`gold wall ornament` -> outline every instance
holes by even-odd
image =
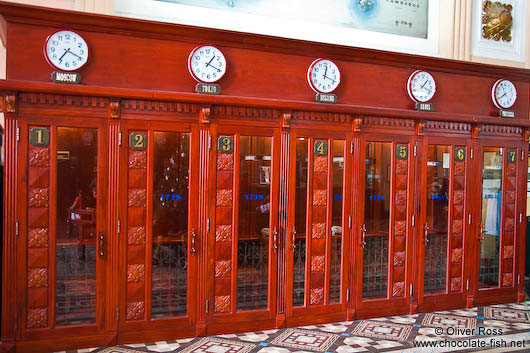
[[[511,42],[512,38],[511,33],[513,21],[512,13],[513,5],[505,4],[501,4],[500,2],[484,1],[482,8],[482,38],[498,41],[502,40],[506,42]]]

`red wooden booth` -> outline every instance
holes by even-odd
[[[5,194],[3,240],[2,344],[22,352],[49,351],[272,328],[519,301],[524,299],[525,231],[530,72],[525,70],[193,27],[0,3],[1,35],[7,49],[7,79],[0,81],[1,102],[5,118]],[[64,28],[83,37],[90,54],[75,83],[51,82],[50,75],[55,71],[42,54],[47,37]],[[203,85],[209,93],[222,88],[219,94],[196,93],[196,81],[187,69],[191,50],[205,44],[215,46],[226,58],[226,74],[214,84]],[[332,60],[341,71],[341,82],[333,93],[318,103],[305,75],[313,60],[323,57]],[[415,70],[429,71],[436,83],[436,92],[428,103],[417,107],[407,93],[407,81]],[[492,87],[500,78],[512,82],[518,94],[515,104],[501,114],[492,101]],[[59,52],[74,63],[73,48]],[[66,81],[74,76],[58,73],[53,74]]]

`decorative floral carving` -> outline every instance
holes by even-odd
[[[506,232],[510,232],[514,230],[514,219],[512,218],[506,218],[505,221],[505,227],[504,227]]]
[[[230,277],[231,267],[231,261],[227,260],[229,261],[216,261],[215,266],[215,277],[218,278]]]
[[[506,245],[508,246],[504,246],[503,254],[503,258],[505,259],[509,259],[513,258],[514,253],[514,249],[513,245]]]
[[[310,304],[313,305],[323,304],[324,300],[324,292],[323,288],[312,288],[310,292]]]
[[[453,220],[452,233],[455,234],[461,234],[463,230],[463,221],[461,220]]]
[[[127,277],[127,281],[130,282],[141,282],[144,280],[145,276],[145,268],[144,264],[131,264],[133,265],[128,265]]]
[[[326,223],[313,223],[312,226],[312,238],[315,239],[321,239],[325,237],[326,233]]]
[[[111,101],[110,100],[108,110],[110,119],[111,118],[119,118],[120,116],[120,102],[118,101]]]
[[[404,291],[405,283],[403,282],[394,282],[393,285],[392,292],[392,296],[395,297],[401,297],[404,295]]]
[[[132,169],[146,169],[147,163],[147,151],[140,151],[130,150],[129,153],[129,168]]]
[[[353,122],[353,131],[356,132],[360,132],[363,122],[363,118],[355,118]]]
[[[325,264],[325,260],[324,256],[312,256],[311,261],[311,271],[314,272],[323,272],[324,270]]]
[[[230,171],[234,170],[234,154],[232,153],[218,153],[217,158],[217,170]]]
[[[424,121],[421,121],[416,123],[416,134],[419,136],[423,136],[424,134],[425,125],[426,125]]]
[[[407,201],[407,190],[400,190],[395,192],[395,204],[398,205],[406,205]]]
[[[48,228],[34,228],[29,230],[28,239],[28,247],[31,248],[44,248],[48,246]]]
[[[232,190],[226,189],[222,189],[224,190],[217,190],[216,206],[221,207],[231,207],[232,205],[232,200],[233,194]]]
[[[325,190],[314,190],[313,193],[313,206],[325,206],[327,202],[327,191]]]
[[[515,203],[515,191],[507,191],[506,194],[506,203],[510,204]]]
[[[128,230],[128,244],[145,244],[145,240],[146,232],[145,227],[141,226],[136,226],[134,227],[129,227]]]
[[[15,113],[16,111],[16,96],[14,95],[6,95],[5,98],[5,112],[8,113]]]
[[[512,13],[513,7],[509,4],[502,4],[501,2],[483,1],[482,6],[482,13],[481,17],[482,21],[482,37],[486,39],[497,41],[511,42],[512,38],[511,33],[513,21]]]
[[[504,273],[502,276],[502,286],[504,287],[508,287],[513,286],[513,273]]]
[[[460,263],[462,258],[462,249],[460,248],[454,248],[456,249],[452,249],[451,254],[451,262],[454,263]]]
[[[455,162],[455,175],[458,176],[464,176],[465,174],[465,162]]]
[[[146,190],[144,189],[130,189],[129,192],[128,199],[128,203],[129,207],[145,207],[146,203]]]
[[[28,311],[27,320],[27,324],[28,328],[38,328],[47,327],[47,320],[48,322],[47,313],[47,309],[45,308],[38,308],[36,309],[29,309]]]
[[[143,319],[145,306],[144,307],[144,302],[131,302],[127,304],[127,314],[126,319],[129,320],[136,320]]]
[[[406,233],[406,221],[396,221],[395,224],[395,235],[405,235]]]
[[[516,174],[516,163],[508,163],[508,165],[506,167],[506,175],[509,176],[515,176]]]
[[[405,159],[400,159],[396,161],[396,174],[401,175],[407,175],[408,173],[408,161]]]
[[[328,169],[328,157],[326,156],[315,156],[314,161],[314,171],[316,172],[327,173]]]
[[[406,256],[405,251],[398,251],[394,253],[394,266],[404,266]]]
[[[216,296],[215,299],[215,312],[218,313],[226,313],[230,312],[231,303],[231,298],[228,294],[227,296]]]
[[[231,241],[232,227],[231,225],[217,225],[216,228],[216,241],[219,242]]]
[[[283,128],[287,128],[290,127],[291,120],[292,116],[291,113],[283,113],[282,116],[282,126]]]
[[[454,199],[454,204],[457,205],[462,205],[464,202],[464,191],[460,190],[458,191],[454,191],[454,195],[453,193]]]
[[[40,147],[30,146],[29,151],[29,165],[35,167],[48,167],[49,165],[49,146],[44,147]]]
[[[460,291],[461,289],[462,282],[461,281],[461,277],[454,277],[456,278],[452,278],[450,284],[450,290],[451,292]]]
[[[28,270],[28,287],[31,288],[38,288],[47,287],[48,283],[48,279],[47,268],[32,268]]]
[[[211,109],[210,107],[202,107],[200,111],[200,123],[203,124],[208,124],[210,123]]]
[[[33,188],[29,190],[28,201],[29,199],[28,203],[29,207],[48,207],[48,188]]]

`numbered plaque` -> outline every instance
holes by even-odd
[[[224,153],[232,153],[234,148],[233,145],[234,145],[232,136],[220,136],[218,139],[218,151]]]
[[[514,149],[509,149],[507,152],[507,161],[510,163],[512,163],[516,162],[517,156],[517,151]]]
[[[318,140],[320,141],[314,141],[314,154],[317,156],[326,156],[328,153],[328,145],[327,141]]]
[[[37,146],[41,147],[48,146],[50,138],[49,128],[32,128],[29,133],[29,141],[33,146]]]
[[[129,145],[131,149],[136,150],[145,150],[147,146],[147,136],[145,133],[137,132],[132,132],[129,137]]]
[[[463,147],[456,147],[454,157],[455,161],[464,161],[465,159],[465,148]]]
[[[404,145],[400,144],[396,146],[396,155],[397,159],[407,159],[408,157],[408,145]]]

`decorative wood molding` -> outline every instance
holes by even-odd
[[[523,132],[523,142],[529,142],[530,138],[530,129],[525,129]]]
[[[424,130],[426,125],[425,121],[417,121],[416,124],[416,135],[419,136],[423,136],[424,134]]]
[[[282,116],[282,125],[281,123],[282,128],[289,128],[291,123],[292,115],[290,112],[288,113],[283,113]]]
[[[16,105],[17,101],[16,96],[17,95],[11,94],[4,96],[5,105],[4,103],[4,113],[16,113]]]
[[[213,113],[216,117],[242,117],[265,118],[272,118],[279,119],[282,115],[280,111],[276,109],[261,108],[257,108],[237,106],[218,106],[220,105],[212,107]]]
[[[396,128],[414,128],[415,126],[414,120],[410,119],[387,118],[379,117],[374,117],[366,116],[364,119],[364,125],[373,126],[391,127]]]
[[[195,104],[187,103],[180,103],[160,101],[139,100],[125,99],[121,101],[121,108],[122,114],[126,112],[142,113],[147,112],[186,113],[198,113],[200,109],[199,105]]]
[[[472,138],[474,139],[478,139],[482,130],[483,125],[473,125],[472,130]]]
[[[471,132],[472,128],[471,129],[471,124],[467,123],[455,122],[433,121],[427,121],[426,124],[426,129],[445,130],[449,130],[453,132],[464,132],[468,133]]]
[[[199,114],[199,120],[200,124],[208,124],[210,123],[211,109],[210,107],[202,107]]]
[[[296,120],[313,121],[318,121],[334,123],[351,123],[352,119],[352,115],[349,114],[339,113],[317,112],[301,111],[294,111],[292,118]]]
[[[111,118],[116,119],[120,118],[120,101],[118,100],[111,100],[109,103],[108,111],[110,119]]]
[[[483,125],[482,131],[484,134],[493,135],[517,136],[522,136],[523,132],[523,129],[519,127],[512,126],[492,125]]]
[[[62,95],[58,94],[30,93],[21,93],[19,96],[20,104],[29,105],[61,106],[65,106],[89,108],[106,108],[108,104],[108,99],[103,97],[87,96]]]
[[[359,118],[355,118],[353,122],[353,132],[361,132],[361,128],[364,121],[365,120],[361,117],[357,117]]]

